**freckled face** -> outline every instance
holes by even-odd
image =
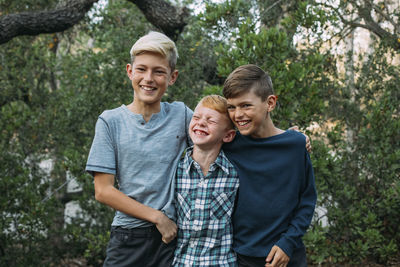
[[[134,100],[140,104],[147,105],[160,104],[161,99],[168,87],[173,84],[176,80],[178,73],[175,69],[172,73],[167,59],[160,54],[147,52],[135,57],[133,64],[127,64],[127,73],[132,83],[134,91]]]
[[[229,126],[230,122],[227,116],[220,113],[215,110],[200,105],[196,107],[189,126],[189,134],[194,144],[198,146],[208,147],[212,147],[218,144],[222,144],[226,135],[230,131]]]

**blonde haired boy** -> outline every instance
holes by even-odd
[[[152,32],[138,39],[131,49],[131,63],[127,64],[126,70],[134,91],[132,103],[114,109],[104,111],[98,118],[94,138],[85,169],[94,176],[95,196],[97,200],[117,210],[113,222],[104,266],[170,266],[176,243],[177,226],[174,222],[175,216],[173,179],[176,166],[183,151],[187,145],[187,128],[192,112],[182,102],[164,103],[161,99],[168,87],[174,84],[178,76],[178,72],[175,68],[178,54],[174,42],[162,33]],[[114,187],[115,178],[118,182],[118,188]]]
[[[232,141],[235,135],[235,131],[227,113],[227,103],[225,98],[215,95],[207,96],[201,100],[194,111],[189,127],[189,134],[195,146],[187,149],[185,157],[179,162],[176,177],[176,202],[178,233],[178,241],[173,266],[236,266],[236,256],[232,249],[232,229],[231,218],[237,189],[239,185],[238,174],[221,149],[223,144]]]

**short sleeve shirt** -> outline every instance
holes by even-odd
[[[178,233],[178,239],[173,266],[205,266],[209,267],[214,266],[236,266],[236,258],[232,248],[232,229],[231,218],[236,194],[239,184],[238,174],[233,166],[225,156],[223,151],[221,151],[214,163],[210,166],[207,176],[203,175],[200,165],[191,158],[192,149],[190,148],[183,159],[179,163],[176,178],[176,202]]]
[[[100,172],[112,174],[116,177],[120,191],[141,203],[164,212],[171,219],[175,219],[175,213],[173,201],[174,195],[174,186],[173,182],[177,164],[187,144],[187,127],[193,112],[181,102],[166,103],[162,101],[160,112],[152,115],[151,119],[146,123],[141,114],[134,114],[124,105],[115,109],[105,111],[99,116],[96,126],[95,135],[87,162],[86,169],[89,173]],[[152,223],[129,216],[117,210],[112,225],[130,228],[150,226]]]

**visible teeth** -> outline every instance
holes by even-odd
[[[197,135],[205,135],[203,136],[207,135],[205,132],[197,130],[196,130],[193,132]]]
[[[242,122],[238,122],[237,121],[238,125],[243,126],[247,124],[248,123],[250,122],[248,121],[240,121]]]
[[[142,89],[146,91],[151,91],[156,89],[152,87],[149,87],[141,86]]]

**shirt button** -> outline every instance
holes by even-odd
[[[146,123],[142,122],[141,121],[141,125],[144,125]]]

